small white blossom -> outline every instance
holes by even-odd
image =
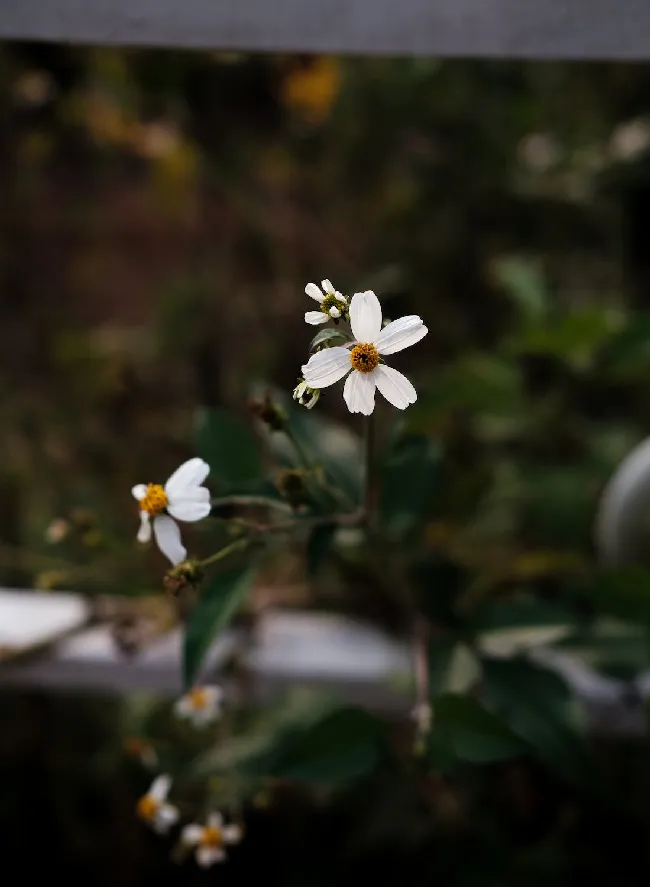
[[[320,391],[309,387],[304,379],[302,379],[293,391],[293,399],[298,401],[300,405],[304,406],[308,409],[312,409],[317,402],[320,396]]]
[[[147,793],[139,799],[137,806],[137,812],[140,818],[160,834],[165,834],[179,820],[179,811],[174,805],[167,803],[166,799],[171,787],[171,778],[167,775],[160,775],[155,779]]]
[[[139,504],[141,524],[136,538],[141,542],[148,542],[151,538],[151,525],[153,521],[153,532],[161,552],[175,565],[183,562],[186,558],[187,552],[181,541],[180,530],[175,519],[188,522],[198,521],[208,516],[211,510],[210,493],[202,484],[209,472],[209,465],[200,458],[193,458],[184,463],[173,473],[164,486],[155,484],[138,484],[132,488],[132,494]]]
[[[340,292],[336,291],[330,280],[326,279],[321,282],[321,289],[314,283],[306,284],[305,293],[316,301],[320,303],[320,310],[305,312],[305,320],[308,324],[317,325],[325,323],[330,319],[338,320],[347,312],[348,306],[347,300]]]
[[[208,816],[207,821],[205,825],[194,823],[185,827],[182,832],[182,840],[185,844],[196,847],[195,855],[197,863],[203,868],[207,868],[226,859],[225,846],[240,843],[242,836],[242,828],[237,825],[223,825],[223,819],[220,813],[214,812]]]
[[[309,387],[321,389],[331,385],[347,376],[343,396],[350,412],[369,415],[374,411],[375,391],[376,387],[390,403],[399,409],[404,409],[417,400],[417,394],[411,382],[400,372],[380,362],[381,357],[398,352],[418,342],[427,334],[428,330],[419,316],[413,315],[402,317],[382,328],[382,313],[379,301],[373,291],[354,294],[349,307],[350,323],[355,340],[348,345],[326,348],[314,354],[302,368],[305,381]]]
[[[211,686],[197,686],[191,689],[175,703],[174,710],[177,717],[188,720],[196,727],[202,727],[219,719],[222,709],[223,691],[219,686],[213,685]]]

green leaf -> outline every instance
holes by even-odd
[[[477,683],[481,675],[481,663],[467,645],[454,639],[445,639],[430,643],[428,652],[429,664],[429,690],[432,697],[440,696],[446,693],[464,693]]]
[[[538,323],[543,320],[546,313],[549,296],[542,272],[537,264],[519,257],[513,256],[500,259],[495,262],[492,269],[497,281],[508,293],[526,321],[530,323]]]
[[[448,760],[452,757],[459,761],[475,764],[481,764],[493,762],[524,754],[528,751],[527,744],[519,737],[497,716],[483,707],[479,701],[470,696],[449,694],[440,697],[434,702],[433,713],[432,744],[429,750],[429,757],[432,764],[436,764],[442,752]]]
[[[364,710],[346,706],[326,712],[323,717],[301,729],[294,729],[280,736],[273,747],[256,763],[256,770],[269,776],[313,783],[332,784],[350,781],[364,775],[375,767],[387,747],[385,727],[382,723]]]
[[[604,343],[600,353],[600,364],[606,372],[618,378],[633,377],[640,373],[646,372],[650,366],[650,316],[647,312],[634,315],[623,329],[611,336],[609,340]]]
[[[546,326],[536,326],[528,328],[511,341],[510,348],[512,354],[543,354],[570,361],[579,367],[589,362],[595,353],[610,336],[617,321],[606,310],[595,308],[586,308],[574,311]]]
[[[554,606],[532,599],[525,599],[492,603],[487,604],[474,621],[474,629],[477,635],[477,646],[485,655],[510,656],[537,646],[551,644],[569,636],[575,630],[575,620],[566,612]]]
[[[330,525],[318,526],[313,529],[310,534],[307,543],[306,557],[308,575],[313,576],[317,574],[331,549],[334,537],[337,529],[335,525],[331,524]]]
[[[430,508],[438,484],[441,464],[441,450],[436,442],[423,435],[410,434],[399,438],[384,464],[381,476],[380,511],[382,523],[388,532],[396,536],[402,536],[410,532],[423,519]]]
[[[210,465],[211,472],[210,477],[221,484],[222,490],[246,489],[259,482],[263,476],[263,471],[257,439],[253,429],[234,414],[222,409],[212,408],[199,410],[196,422],[196,442],[198,454]]]
[[[523,659],[484,660],[483,698],[488,708],[505,721],[513,732],[530,746],[534,753],[551,768],[571,781],[588,784],[594,777],[594,769],[583,739],[577,732],[573,723],[571,694],[566,684],[557,674]]]
[[[308,349],[313,352],[317,347],[326,344],[332,344],[341,345],[352,340],[352,336],[344,330],[328,327],[319,331],[313,338]]]
[[[201,596],[191,613],[185,631],[183,654],[183,681],[186,688],[191,686],[194,682],[210,645],[244,601],[252,586],[255,571],[247,565],[241,565],[224,572],[219,572],[202,586]]]

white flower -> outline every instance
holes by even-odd
[[[300,405],[304,406],[308,409],[312,409],[319,399],[320,395],[320,391],[317,389],[313,389],[308,386],[304,379],[302,379],[295,388],[293,392],[293,399],[298,401]]]
[[[138,484],[132,488],[132,494],[139,503],[141,523],[137,536],[138,542],[148,542],[151,538],[151,519],[153,519],[153,530],[158,546],[163,554],[176,566],[186,559],[187,552],[181,541],[179,527],[174,519],[190,522],[201,520],[210,514],[211,507],[209,490],[201,485],[209,473],[209,465],[200,458],[194,458],[187,461],[173,473],[164,486],[153,484]]]
[[[191,689],[175,703],[174,710],[177,717],[189,720],[195,727],[202,727],[218,719],[221,714],[221,708],[223,696],[223,691],[219,686],[213,685],[211,686],[197,686]]]
[[[302,370],[307,386],[320,389],[332,385],[347,375],[343,395],[350,412],[370,415],[374,410],[375,388],[395,407],[403,409],[416,401],[417,395],[413,385],[404,375],[380,362],[380,357],[398,352],[416,343],[426,335],[428,330],[419,316],[411,315],[394,320],[382,329],[382,313],[379,301],[373,291],[354,294],[349,307],[350,322],[355,340],[347,346],[326,348],[314,354]]]
[[[138,759],[143,766],[149,769],[153,769],[157,767],[158,763],[158,756],[155,750],[151,744],[142,738],[136,736],[130,737],[125,740],[124,746],[126,753],[130,756]]]
[[[336,292],[330,280],[326,279],[321,282],[322,291],[315,283],[308,283],[305,288],[306,294],[320,303],[320,310],[305,312],[305,320],[308,324],[317,325],[326,323],[330,318],[336,320],[345,315],[348,309],[348,304],[346,299],[340,292]]]
[[[226,859],[225,846],[238,843],[242,837],[242,829],[236,825],[224,826],[221,813],[215,812],[208,816],[205,826],[196,823],[186,826],[182,832],[182,841],[186,844],[196,847],[196,861],[202,868],[207,868]]]
[[[167,775],[160,775],[153,782],[148,792],[139,799],[137,806],[137,812],[140,818],[160,834],[164,834],[179,820],[179,812],[177,808],[166,801],[171,785],[171,778]]]

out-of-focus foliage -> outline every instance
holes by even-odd
[[[277,562],[247,600],[254,613],[297,586],[296,603],[355,613],[410,637],[413,608],[422,613],[433,721],[422,755],[411,757],[412,730],[323,700],[283,704],[278,712],[238,712],[195,761],[197,788],[208,776],[215,801],[247,803],[251,833],[224,878],[253,876],[258,865],[279,884],[355,881],[462,884],[646,883],[648,866],[639,836],[647,829],[645,749],[595,748],[564,682],[534,658],[542,643],[575,652],[599,670],[628,679],[647,664],[648,572],[599,571],[591,542],[595,507],[605,479],[650,425],[650,325],[647,314],[650,110],[646,67],[417,60],[346,60],[10,46],[0,56],[1,299],[3,460],[0,470],[0,563],[3,583],[139,596],[156,592],[161,559],[135,550],[137,518],[128,490],[138,479],[159,480],[197,447],[211,463],[215,494],[279,492],[264,485],[264,449],[253,444],[247,405],[255,379],[290,392],[307,349],[304,282],[328,276],[344,291],[374,288],[391,316],[419,312],[431,333],[403,362],[421,394],[396,430],[379,414],[381,524],[391,540],[380,547],[317,527],[301,551],[278,550]],[[115,725],[90,718],[99,735],[71,755],[66,728],[52,735],[48,701],[8,702],[4,831],[32,837],[42,796],[69,853],[48,843],[63,871],[134,885],[161,873],[120,864],[126,805],[96,802],[102,777],[122,771]],[[326,393],[315,415],[293,410],[290,427],[347,498],[359,499],[360,441],[338,395]],[[242,577],[218,572],[197,607],[210,637],[243,602]],[[160,741],[165,767],[180,767],[180,739],[156,711],[136,728]],[[201,525],[189,537],[192,550],[205,555],[224,543],[223,528]],[[208,637],[199,632],[185,664],[193,674]],[[266,442],[291,464],[273,434]]]

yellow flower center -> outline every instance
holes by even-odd
[[[205,708],[208,704],[208,694],[205,689],[199,687],[195,687],[188,692],[189,701],[194,709],[201,710]]]
[[[168,505],[168,497],[161,485],[149,483],[147,486],[145,496],[140,500],[139,504],[141,510],[146,512],[153,517],[162,513]]]
[[[206,826],[203,831],[200,844],[204,847],[217,848],[221,846],[223,842],[222,830],[215,826]]]
[[[329,312],[333,307],[337,308],[341,316],[344,314],[347,309],[347,303],[343,300],[337,298],[335,294],[327,294],[321,303],[321,311],[329,316]]]
[[[137,813],[139,817],[145,821],[150,821],[154,819],[160,806],[159,802],[149,794],[145,794],[138,802],[137,807]]]
[[[353,368],[363,373],[371,373],[379,364],[379,353],[374,345],[369,343],[365,344],[361,343],[354,346],[350,353],[350,360]]]

